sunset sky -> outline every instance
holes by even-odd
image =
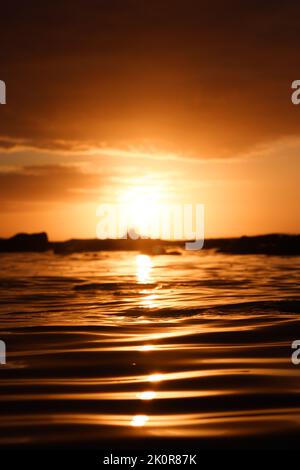
[[[271,7],[268,2],[252,1],[100,0],[57,2],[29,0],[25,2],[11,1],[1,5],[0,54],[0,77],[7,85],[7,105],[0,105],[0,236],[9,236],[19,231],[46,231],[51,239],[96,236],[96,208],[100,202],[116,202],[121,194],[133,188],[144,187],[150,193],[160,187],[163,202],[205,204],[205,237],[276,232],[299,233],[300,107],[291,103],[291,82],[300,77],[297,49],[300,31],[300,3],[293,1],[273,1]]]

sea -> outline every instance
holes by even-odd
[[[293,342],[300,339],[299,257],[223,254],[208,250],[194,252],[184,251],[172,254],[152,256],[135,252],[93,252],[62,255],[51,253],[9,253],[0,255],[0,338],[6,345],[6,363],[0,365],[0,448],[117,448],[131,449],[152,446],[182,446],[193,445],[199,448],[260,448],[297,447],[300,436],[300,366],[293,362]]]

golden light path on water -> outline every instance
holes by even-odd
[[[147,255],[143,254],[140,254],[135,257],[136,269],[136,273],[137,281],[140,283],[145,283],[150,282],[151,276],[151,272],[153,267],[153,263],[151,258]]]
[[[299,302],[295,286],[299,271],[299,259],[247,257],[205,253],[158,256],[136,253],[77,254],[61,257],[50,254],[36,254],[35,262],[23,253],[12,260],[7,254],[1,260],[7,271],[0,273],[0,288],[2,297],[10,309],[10,314],[0,303],[1,337],[10,344],[9,359],[1,377],[0,400],[0,435],[10,442],[57,443],[116,441],[120,439],[159,438],[192,438],[203,439],[220,437],[287,435],[300,432],[300,392],[299,369],[290,364],[290,344],[299,328]]]

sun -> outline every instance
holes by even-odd
[[[141,184],[132,187],[122,192],[119,199],[120,203],[126,210],[128,221],[128,227],[136,232],[139,236],[155,238],[158,238],[159,232],[159,225],[158,216],[162,201],[162,188],[158,185],[145,185]]]

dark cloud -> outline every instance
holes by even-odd
[[[107,183],[108,174],[92,174],[83,172],[78,168],[73,166],[53,165],[39,166],[25,167],[14,171],[6,172],[0,172],[0,196],[1,206],[7,202],[11,203],[18,202],[23,203],[30,202],[71,202],[71,203],[90,200],[96,203],[101,192],[104,181]]]
[[[1,78],[7,82],[7,105],[0,108],[0,124],[1,134],[13,139],[28,139],[37,145],[41,142],[64,141],[96,142],[118,147],[141,142],[150,142],[158,148],[218,156],[235,154],[246,150],[260,143],[288,135],[299,134],[300,110],[290,103],[290,84],[298,75],[297,45],[300,31],[300,4],[296,1],[219,0],[214,2],[193,0],[168,0],[140,1],[136,0],[36,1],[18,2],[14,0],[1,5]]]

